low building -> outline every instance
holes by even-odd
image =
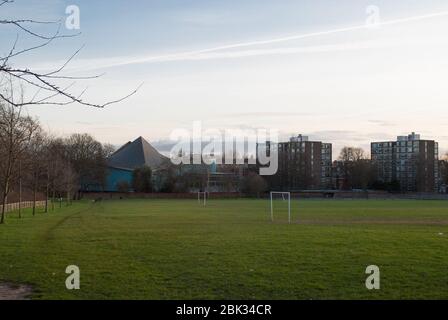
[[[120,148],[107,159],[108,170],[104,192],[115,192],[119,191],[120,187],[127,184],[131,189],[132,183],[132,179],[134,170],[140,167],[147,166],[151,168],[155,172],[163,166],[169,163],[169,159],[161,154],[142,137],[140,137],[133,142],[129,142]]]
[[[179,165],[173,167],[176,169],[177,185],[178,189],[184,192],[192,192],[205,191],[215,193],[236,192],[240,192],[243,178],[246,176],[249,169],[247,164],[235,165],[237,164],[229,165],[213,163],[209,165],[203,163],[201,164]]]

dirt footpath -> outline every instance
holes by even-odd
[[[32,291],[31,287],[26,285],[18,285],[7,283],[0,283],[0,300],[25,300],[29,299],[30,294],[31,295]]]

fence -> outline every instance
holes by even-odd
[[[10,212],[19,210],[19,208],[24,209],[33,207],[33,201],[23,201],[25,202],[18,203],[14,203],[6,204],[5,212]],[[46,201],[36,201],[36,206],[37,208],[41,208],[45,207],[45,205]],[[3,207],[4,206],[0,205],[0,212],[2,211]]]
[[[107,200],[130,199],[193,199],[197,200],[198,194],[197,192],[193,193],[116,193],[94,192],[86,193],[88,192],[82,194],[82,198],[92,200],[98,199]],[[215,199],[233,199],[242,197],[242,194],[237,192],[219,193],[212,193],[212,192],[208,194]]]
[[[448,194],[428,193],[392,193],[377,191],[352,191],[330,190],[310,190],[308,191],[292,191],[291,196],[295,199],[312,198],[321,199],[325,198],[338,199],[395,199],[436,200],[448,200]],[[197,200],[197,193],[125,193],[87,192],[82,194],[82,198],[92,200],[98,199],[107,200],[130,199],[193,199]],[[209,193],[210,197],[214,199],[229,199],[245,198],[249,197],[239,192],[215,193]],[[270,193],[261,193],[260,197],[268,199]]]
[[[359,190],[359,191],[330,190],[329,190],[313,190],[309,191],[302,191],[292,192],[293,197],[306,198],[321,198],[344,199],[374,199],[385,200],[389,199],[394,200],[401,200],[399,199],[408,200],[448,200],[448,194],[434,193],[419,193],[415,192],[401,193],[391,193],[384,191],[374,191],[370,190],[366,191]]]

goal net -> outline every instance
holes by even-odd
[[[291,193],[289,192],[271,192],[270,195],[271,220],[273,223],[275,217],[274,213],[277,212],[277,214],[277,218],[280,214],[278,212],[282,212],[287,211],[288,215],[288,223],[291,223]]]

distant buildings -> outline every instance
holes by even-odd
[[[97,186],[94,190],[83,190],[86,191],[98,191],[113,192],[132,191],[133,179],[133,174],[135,169],[145,166],[152,168],[152,186],[154,192],[194,192],[206,190],[210,192],[239,192],[242,179],[247,173],[248,169],[247,165],[223,165],[189,164],[175,165],[171,163],[170,159],[162,155],[148,142],[144,138],[140,137],[134,141],[127,143],[110,156],[107,160],[107,175],[104,187]],[[195,155],[190,155],[192,161]]]
[[[448,158],[439,161],[440,181],[441,181],[440,188],[440,192],[443,193],[448,193]]]
[[[235,165],[237,164],[227,165],[213,163],[209,165],[204,164],[185,164],[174,166],[177,183],[176,190],[180,192],[194,192],[203,191],[220,193],[221,192],[240,192],[244,177],[247,176],[249,168],[247,164],[243,165]]]
[[[271,145],[271,149],[274,147],[278,149],[278,171],[274,176],[266,178],[273,189],[282,190],[332,189],[332,144],[316,141],[310,141],[307,136],[299,135],[290,139],[290,141]]]
[[[321,188],[326,189],[332,189],[333,185],[332,174],[332,164],[333,166],[332,155],[333,149],[331,143],[322,143],[321,154],[321,173],[322,171],[321,178]]]
[[[413,133],[407,136],[399,136],[396,141],[375,142],[371,143],[371,159],[359,159],[349,173],[355,177],[350,177],[341,162],[332,163],[332,144],[319,141],[310,141],[308,137],[300,135],[293,137],[287,142],[272,144],[267,143],[267,150],[277,149],[279,158],[277,174],[271,177],[266,177],[272,189],[283,190],[346,189],[353,183],[360,188],[372,187],[384,190],[408,192],[440,192],[441,180],[441,171],[439,167],[438,151],[438,143],[432,140],[424,140],[417,134]],[[354,181],[348,184],[349,178]]]
[[[300,135],[292,137],[286,142],[274,143],[268,142],[257,145],[257,155],[260,147],[264,149],[269,157],[275,149],[278,154],[278,169],[275,175],[262,177],[269,185],[269,190],[288,191],[344,189],[372,189],[396,192],[447,192],[448,174],[448,162],[438,160],[438,143],[432,140],[424,140],[417,134],[413,133],[407,136],[399,136],[396,141],[371,142],[371,159],[364,157],[332,162],[332,144],[319,141],[310,141],[307,136]],[[108,158],[108,174],[105,186],[102,191],[117,192],[121,190],[120,186],[127,185],[131,190],[134,169],[146,166],[152,168],[154,192],[194,192],[204,190],[211,192],[241,192],[249,173],[258,173],[258,165],[248,165],[246,158],[245,164],[221,165],[192,164],[174,165],[167,158],[163,156],[142,137],[126,144]]]
[[[422,140],[418,134],[413,133],[407,136],[398,136],[397,141],[377,142],[371,143],[371,155],[372,161],[375,167],[376,179],[384,183],[398,183],[401,191],[428,192],[437,192],[439,188],[439,178],[438,143],[432,140]]]

